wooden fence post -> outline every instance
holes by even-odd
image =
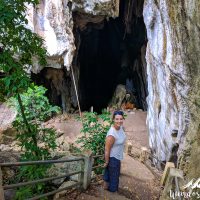
[[[91,106],[90,111],[91,112],[93,112],[94,109],[93,106]]]
[[[3,183],[3,179],[1,167],[0,168],[0,198],[1,200],[5,200],[4,196]]]
[[[140,162],[145,163],[149,156],[148,151],[149,150],[145,147],[142,147],[141,150],[140,157],[139,158]]]
[[[88,152],[84,154],[84,166],[83,181],[82,179],[83,184],[83,188],[85,191],[88,187],[90,183],[91,179],[92,167],[93,163],[92,152]]]
[[[161,185],[164,186],[169,172],[169,168],[175,168],[175,167],[174,163],[170,162],[167,162],[165,166],[165,167],[161,180]]]
[[[165,184],[164,191],[163,189],[162,196],[161,195],[160,200],[171,200],[170,193],[171,188],[172,190],[173,180],[175,178],[179,179],[179,183],[183,183],[184,180],[183,175],[183,171],[179,169],[177,169],[173,167],[169,167],[167,171],[169,172],[167,174],[166,172]]]
[[[132,149],[132,144],[130,143],[128,143],[127,152],[128,155],[131,155]]]

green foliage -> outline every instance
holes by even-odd
[[[41,66],[46,64],[45,55],[46,57],[46,50],[42,47],[43,41],[37,34],[28,29],[28,21],[26,18],[26,6],[31,4],[35,6],[40,2],[37,0],[1,0],[0,3],[0,74],[2,78],[0,78],[0,85],[1,89],[0,94],[0,102],[4,101],[13,96],[17,98],[18,115],[14,125],[18,132],[17,138],[24,152],[22,155],[22,160],[38,160],[50,158],[49,150],[53,150],[56,146],[55,141],[55,131],[42,126],[42,122],[51,116],[52,112],[57,112],[58,108],[50,106],[47,99],[44,96],[45,89],[35,86],[31,86],[27,93],[21,96],[20,94],[27,91],[31,84],[29,70],[33,63],[33,57]],[[40,177],[41,179],[45,174],[47,167],[45,166],[29,166],[20,168],[20,175],[23,175],[23,180],[27,181],[30,180],[34,180]],[[33,194],[38,194],[44,191],[44,184],[38,184],[34,186],[26,186],[18,190],[16,198],[20,200],[28,198]],[[43,147],[38,145],[39,141],[44,143]]]
[[[29,123],[29,130],[26,124],[22,121],[24,120],[21,112],[19,103],[16,99],[12,98],[11,103],[15,105],[18,111],[17,117],[13,124],[18,132],[17,139],[23,151],[21,158],[22,161],[24,161],[50,159],[50,151],[53,151],[56,147],[55,138],[56,140],[55,130],[51,128],[45,128],[42,124],[45,120],[52,116],[53,113],[59,112],[59,108],[56,106],[50,106],[48,99],[44,95],[46,91],[45,87],[40,86],[30,85],[33,87],[28,88],[27,92],[21,95],[21,99],[23,103],[24,108],[24,112]],[[20,172],[18,176],[18,181],[27,181],[39,179],[45,177],[48,169],[51,165],[32,165],[30,166],[24,166],[20,168]],[[45,190],[45,183],[40,184],[42,183],[31,186],[27,186],[23,187],[18,190],[16,195],[16,199],[20,200],[34,196],[34,195],[43,193]]]
[[[0,101],[3,101],[7,97],[13,96],[26,90],[30,83],[29,74],[27,73],[28,69],[32,64],[32,59],[33,57],[37,58],[40,64],[43,65],[46,63],[45,59],[46,51],[42,47],[43,41],[37,34],[26,28],[29,21],[26,18],[26,5],[33,4],[35,7],[39,0],[27,0],[23,1],[19,0],[1,0],[0,3],[0,40],[0,72],[4,74],[4,78],[0,79],[1,92],[0,93]]]
[[[98,115],[94,112],[87,112],[83,114],[82,119],[81,117],[83,127],[80,131],[84,134],[76,142],[81,144],[81,150],[90,150],[92,151],[94,155],[104,155],[105,139],[107,133],[110,127],[112,122],[110,118],[111,114],[105,110],[104,111],[103,109],[102,114]],[[97,160],[96,158],[94,165],[96,165],[103,164],[103,160],[98,158]],[[101,173],[103,169],[98,169],[97,168],[96,173]]]
[[[58,113],[60,110],[60,108],[56,106],[51,106],[48,99],[45,95],[47,89],[41,86],[37,86],[33,84],[32,83],[26,92],[20,95],[23,103],[23,106],[26,108],[24,112],[28,121],[33,121],[33,119],[35,123],[43,121],[45,121],[51,117],[53,113]],[[12,103],[14,104],[18,111],[19,110],[20,112],[20,106],[16,98],[12,98],[14,99]],[[22,122],[23,120],[22,114],[19,112],[16,119],[16,122]]]

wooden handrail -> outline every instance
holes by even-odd
[[[87,189],[88,185],[90,184],[92,168],[92,162],[93,158],[91,153],[89,154],[85,154],[81,157],[59,160],[50,160],[30,161],[19,162],[7,163],[0,163],[0,198],[1,200],[5,200],[4,195],[4,190],[20,187],[27,185],[30,185],[45,182],[70,176],[77,174],[82,174],[79,176],[79,180],[77,183],[70,186],[52,191],[35,197],[29,199],[29,200],[33,200],[40,199],[40,198],[55,194],[61,191],[65,190],[69,188],[75,187],[79,185],[84,189]],[[7,185],[4,186],[2,182],[2,172],[1,168],[4,167],[20,166],[35,165],[39,165],[55,163],[73,162],[76,161],[83,161],[82,165],[82,169],[79,171],[74,172],[66,174],[61,176],[45,178],[32,181],[24,182],[15,184]]]
[[[54,180],[63,178],[78,174],[79,174],[83,171],[77,171],[75,172],[70,173],[60,176],[50,177],[48,178],[40,179],[32,181],[24,182],[16,184],[7,185],[3,186],[3,189],[6,190],[20,187],[28,185],[32,185],[34,184],[46,182]]]
[[[183,171],[179,169],[175,168],[174,163],[168,162],[167,161],[166,166],[163,175],[161,179],[161,185],[164,186],[164,191],[163,189],[162,196],[161,195],[160,200],[165,200],[170,199],[169,192],[172,189],[173,185],[173,181],[175,178],[175,184],[177,192],[180,192],[180,185],[183,185],[184,183]],[[182,200],[182,198],[181,196],[177,196],[179,200]]]
[[[14,162],[4,163],[0,163],[0,167],[7,167],[18,166],[33,165],[46,164],[57,163],[70,162],[83,160],[83,157],[80,157],[76,158],[67,159],[59,160],[46,160],[32,161],[28,161]]]

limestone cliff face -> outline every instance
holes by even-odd
[[[73,32],[72,34],[73,25],[72,14],[70,10],[69,1],[44,0],[42,0],[36,9],[30,6],[29,5],[27,17],[29,21],[29,26],[32,30],[40,35],[44,40],[45,44],[48,54],[48,63],[47,67],[60,68],[64,65],[68,68],[70,67],[72,61],[75,48],[74,41]],[[34,73],[38,73],[41,69],[41,66],[35,65],[32,70]]]
[[[78,11],[82,13],[85,13],[96,16],[97,15],[101,15],[109,17],[117,17],[119,13],[119,0],[73,0],[72,6],[72,10],[74,11]]]
[[[178,165],[187,173],[188,177],[194,178],[200,177],[200,172],[199,168],[200,164],[200,147],[199,149],[200,141],[200,75],[200,36],[200,4],[199,0],[183,1],[153,0],[145,0],[143,13],[147,31],[148,42],[146,55],[148,80],[148,116],[147,121],[149,129],[150,140],[150,145],[155,155],[162,160],[170,160],[172,149],[175,143],[179,143],[178,158]],[[178,132],[177,137],[172,137],[172,133]]]
[[[93,15],[98,15],[103,16],[103,20],[106,17],[114,17],[118,16],[119,10],[119,0],[88,0],[90,1],[82,0],[77,0],[73,1],[69,0],[41,0],[39,5],[35,9],[31,6],[28,7],[27,16],[29,23],[29,28],[40,35],[44,40],[45,44],[48,54],[48,63],[47,67],[50,67],[59,69],[65,66],[69,70],[73,59],[75,48],[73,32],[73,25],[72,12],[79,11],[77,12]],[[41,66],[37,65],[37,61],[31,70],[35,73],[39,73],[41,70]]]

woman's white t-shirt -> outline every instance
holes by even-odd
[[[122,125],[119,130],[117,130],[113,127],[110,128],[106,136],[107,137],[111,135],[112,136],[115,138],[115,141],[111,149],[110,153],[110,157],[114,157],[119,160],[122,160],[123,158],[123,154],[124,146],[126,138],[126,136],[122,127]]]

